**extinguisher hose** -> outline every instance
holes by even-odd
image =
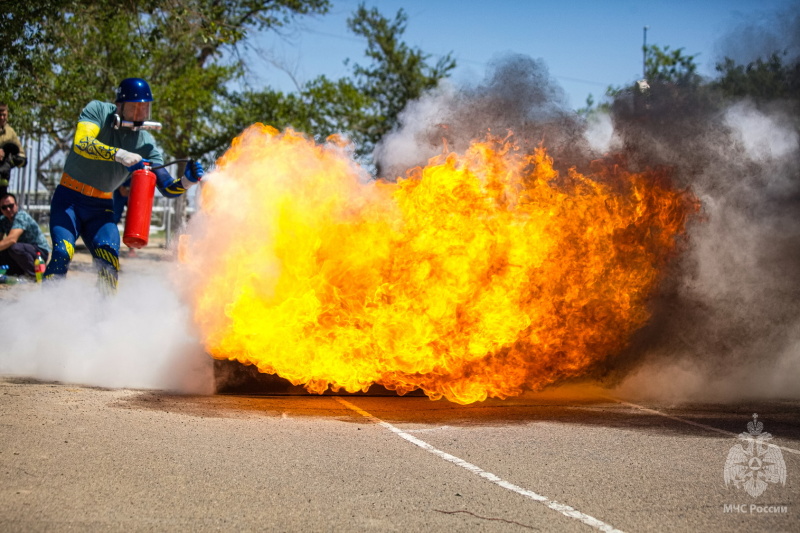
[[[151,172],[152,171],[166,167],[174,164],[183,163],[187,163],[194,160],[190,159],[178,159],[163,164],[159,166],[155,166],[150,168]]]

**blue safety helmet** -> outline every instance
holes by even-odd
[[[153,102],[153,97],[149,85],[144,79],[138,78],[127,78],[122,81],[117,89],[116,98],[115,102]]]

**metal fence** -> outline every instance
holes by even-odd
[[[29,213],[45,229],[49,227],[50,205],[53,193],[60,180],[66,152],[58,150],[56,142],[45,139],[28,139],[22,138],[22,142],[29,162],[25,167],[12,169],[8,192],[14,193],[21,208]],[[174,201],[156,194],[154,201],[150,230],[151,234],[164,231],[168,244],[176,227]],[[191,196],[184,212],[189,216],[194,210],[194,198]],[[124,214],[120,225],[124,228],[125,216]]]

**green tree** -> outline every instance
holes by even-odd
[[[0,12],[0,40],[3,44],[3,52],[0,56],[0,70],[3,74],[3,84],[0,88],[0,94],[5,101],[12,103],[20,101],[19,96],[24,96],[29,83],[38,74],[48,69],[51,65],[47,54],[41,52],[49,49],[53,42],[54,36],[43,30],[51,21],[59,16],[59,12],[67,6],[73,4],[73,0],[60,0],[29,2],[13,2],[4,0]]]
[[[365,110],[370,102],[352,83],[348,78],[333,81],[321,76],[303,85],[297,93],[285,93],[268,88],[261,91],[248,91],[227,94],[225,105],[216,109],[207,117],[206,126],[211,134],[206,136],[196,148],[197,152],[214,154],[218,158],[228,147],[232,139],[253,123],[261,122],[279,129],[291,128],[308,134],[320,142],[333,133],[345,133],[358,147],[367,141],[358,129],[364,120]]]
[[[587,99],[586,106],[578,110],[580,114],[587,117],[596,112],[609,112],[614,105],[627,100],[629,104],[641,108],[650,93],[650,88],[656,87],[656,92],[668,91],[674,94],[678,87],[700,87],[702,79],[697,73],[696,59],[698,54],[688,55],[683,52],[683,47],[671,51],[669,46],[650,45],[642,48],[645,54],[645,78],[630,85],[624,86],[610,86],[606,89],[604,102],[595,102],[591,94]]]
[[[656,45],[650,45],[645,48],[645,78],[650,84],[657,83],[671,83],[683,86],[696,86],[701,82],[701,78],[697,73],[697,66],[696,61],[697,55],[685,55],[682,47],[671,51],[669,46],[660,47]]]
[[[362,4],[348,21],[351,31],[365,38],[367,43],[366,56],[373,61],[367,66],[352,64],[352,76],[336,80],[321,76],[301,86],[297,93],[285,94],[268,88],[263,91],[229,95],[228,104],[215,110],[209,117],[207,126],[214,134],[200,150],[220,154],[229,144],[232,138],[254,122],[260,121],[281,129],[289,126],[306,133],[321,141],[333,133],[342,133],[348,136],[355,145],[357,154],[369,162],[369,155],[380,138],[397,124],[399,114],[409,101],[419,98],[425,91],[431,89],[456,66],[449,54],[432,65],[428,63],[430,56],[417,49],[410,47],[401,40],[406,26],[407,17],[401,8],[392,22],[375,9],[367,10]]]
[[[792,63],[784,64],[781,54],[774,53],[766,60],[760,58],[746,65],[736,64],[732,59],[728,58],[716,65],[716,70],[722,75],[712,85],[727,97],[750,97],[758,101],[767,101],[777,99],[785,99],[796,100],[800,99],[800,59]]]
[[[299,131],[310,131],[310,119],[308,115],[309,108],[298,95],[267,89],[263,91],[247,91],[226,93],[224,104],[216,108],[206,117],[205,124],[208,133],[193,146],[193,152],[210,154],[216,160],[230,145],[232,139],[247,127],[255,122],[263,122],[279,129],[291,127]]]
[[[411,48],[400,40],[405,31],[408,17],[401,8],[392,21],[381,15],[376,8],[368,9],[362,3],[348,22],[348,26],[354,33],[367,39],[366,55],[371,61],[368,65],[353,64],[354,84],[372,103],[360,127],[360,132],[366,139],[369,145],[373,145],[397,124],[398,115],[409,101],[417,99],[427,90],[434,88],[457,65],[449,53],[432,64],[427,63],[431,57],[417,48]]]

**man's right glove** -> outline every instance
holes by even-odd
[[[187,190],[196,184],[202,177],[204,173],[204,170],[200,162],[193,160],[189,160],[186,165],[184,172],[184,175],[181,179],[181,186],[186,190]]]
[[[191,160],[187,162],[185,169],[184,175],[189,182],[195,183],[199,181],[204,174],[204,170],[200,162],[195,160]]]
[[[119,163],[126,167],[130,167],[135,165],[141,161],[143,157],[138,154],[127,151],[123,149],[118,149],[114,156],[114,160]]]

